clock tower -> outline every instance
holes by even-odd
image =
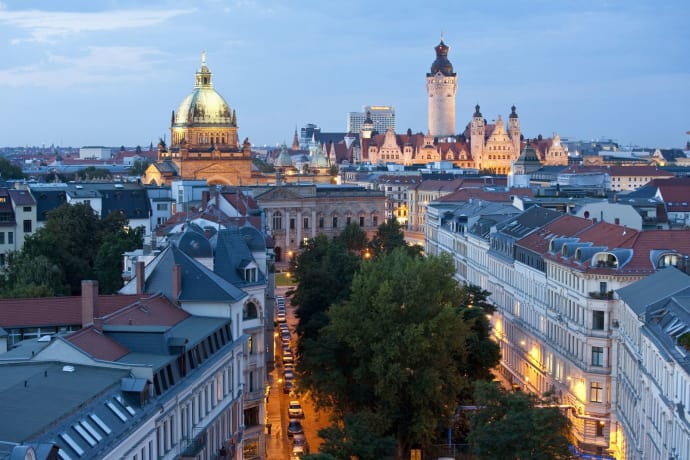
[[[455,100],[457,88],[457,75],[453,71],[453,66],[447,57],[449,48],[442,40],[435,48],[436,54],[436,60],[432,63],[430,72],[426,74],[428,99],[428,132],[432,137],[441,138],[455,136]]]

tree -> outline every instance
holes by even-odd
[[[97,168],[93,166],[89,166],[75,172],[75,177],[79,178],[83,178],[84,180],[97,179],[105,179],[110,177],[110,171],[107,169]]]
[[[11,262],[3,274],[0,295],[7,298],[34,297],[43,297],[63,295],[68,292],[67,288],[63,283],[64,275],[60,267],[53,263],[46,256],[30,257],[24,256],[21,252],[11,253],[9,258]]]
[[[320,430],[318,434],[324,440],[319,451],[327,454],[331,454],[334,459],[348,459],[355,457],[361,460],[379,460],[392,457],[395,451],[395,439],[391,436],[386,436],[379,433],[379,427],[371,425],[366,417],[360,413],[356,414],[345,414],[342,424],[335,424]]]
[[[144,228],[140,227],[133,229],[127,229],[120,227],[119,229],[104,235],[102,244],[97,253],[94,260],[94,270],[99,283],[99,289],[102,294],[115,294],[123,285],[122,273],[123,267],[122,258],[124,253],[135,249],[141,246],[143,239]]]
[[[80,203],[71,205],[66,203],[49,213],[45,226],[39,229],[25,240],[22,256],[31,259],[42,256],[61,269],[63,275],[62,284],[68,286],[67,294],[78,295],[81,291],[81,280],[97,278],[107,289],[112,289],[115,284],[113,274],[115,270],[121,271],[122,261],[122,254],[118,249],[131,250],[142,245],[142,231],[138,230],[125,234],[125,229],[128,223],[127,217],[119,213],[112,213],[102,220],[88,204]],[[99,273],[104,279],[98,278]],[[95,269],[98,261],[98,270]]]
[[[26,177],[23,173],[21,167],[12,163],[4,157],[0,155],[0,177],[3,179],[21,179]]]
[[[470,416],[471,426],[469,441],[474,454],[480,459],[511,460],[515,459],[556,460],[573,458],[569,448],[569,437],[570,429],[568,420],[555,405],[555,401],[550,397],[541,398],[534,394],[520,391],[510,392],[502,388],[495,382],[481,382],[476,384],[475,403],[481,408]]]
[[[150,163],[148,160],[144,159],[145,160],[135,160],[132,165],[128,170],[129,174],[135,176],[143,176]]]
[[[348,250],[358,253],[361,253],[368,245],[368,240],[366,232],[361,227],[355,223],[351,223],[345,227],[337,238],[343,243]]]
[[[376,433],[393,436],[396,441],[395,458],[400,459],[409,457],[409,450],[414,444],[429,445],[436,441],[441,430],[446,428],[455,411],[459,395],[471,386],[465,371],[467,367],[467,339],[471,331],[457,308],[457,299],[462,296],[454,277],[454,265],[447,255],[424,258],[411,256],[405,248],[399,248],[361,266],[354,278],[349,300],[332,305],[327,314],[329,321],[319,332],[318,337],[304,346],[301,385],[310,391],[318,404],[328,405],[337,417],[356,412],[371,427],[377,427]]]
[[[404,238],[404,233],[401,225],[394,218],[390,218],[379,226],[376,233],[369,244],[374,257],[377,257],[385,253],[390,253],[397,248],[402,247],[406,248],[407,252],[412,255],[421,255],[421,247],[414,245],[408,245]]]

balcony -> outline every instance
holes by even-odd
[[[613,300],[613,290],[608,290],[610,291],[603,292],[597,291],[593,291],[589,292],[589,294],[590,298],[594,299],[603,300]]]

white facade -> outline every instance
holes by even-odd
[[[395,110],[393,106],[364,106],[362,112],[350,112],[347,114],[346,133],[359,134],[368,114],[373,122],[373,128],[380,133],[385,132],[389,128],[395,131],[396,127],[395,118]]]
[[[85,146],[80,148],[79,155],[79,159],[87,159],[108,160],[112,157],[113,149],[108,147],[98,146]]]
[[[435,75],[427,76],[428,114],[428,129],[429,133],[432,137],[443,138],[454,136],[456,132],[455,116],[456,110],[455,105],[456,101],[457,83],[457,75],[450,76],[444,75],[439,71]]]

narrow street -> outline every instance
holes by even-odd
[[[276,365],[274,371],[269,375],[270,389],[266,411],[267,415],[266,426],[267,431],[266,442],[266,448],[267,460],[291,460],[292,443],[287,434],[287,426],[289,421],[288,412],[288,405],[290,400],[300,400],[304,413],[304,418],[300,419],[304,429],[304,433],[307,439],[310,453],[317,453],[322,441],[317,434],[319,429],[328,426],[328,416],[322,412],[317,412],[314,408],[309,397],[295,392],[288,394],[283,391],[284,369],[282,359],[282,340],[279,333],[274,335],[276,355],[275,359]],[[292,334],[292,347],[294,351],[294,331],[297,321],[294,312],[295,308],[290,306],[286,298],[287,323]],[[285,295],[286,287],[276,288],[276,297]],[[267,432],[270,423],[270,436]]]

